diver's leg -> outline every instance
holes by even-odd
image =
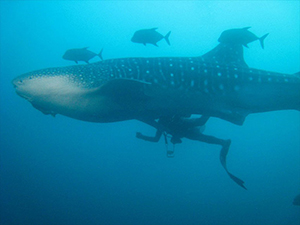
[[[215,144],[219,145],[224,146],[228,145],[228,140],[225,140],[214,137],[215,136],[206,135],[200,132],[198,128],[197,127],[197,131],[196,129],[188,130],[190,131],[186,134],[186,138],[193,140],[197,140],[203,142],[211,144]],[[230,143],[229,144],[230,146]]]
[[[244,181],[243,181],[229,172],[227,168],[226,162],[226,158],[228,153],[231,142],[231,140],[230,139],[226,140],[220,139],[213,136],[203,134],[200,132],[196,132],[194,129],[192,133],[191,131],[186,137],[193,140],[197,140],[203,142],[211,144],[215,144],[223,146],[220,152],[220,160],[221,164],[225,170],[232,180],[238,184],[238,185],[247,190],[247,189],[244,185]]]
[[[247,190],[247,189],[244,185],[244,181],[230,173],[227,168],[226,159],[229,149],[231,142],[231,140],[225,140],[226,144],[224,145],[223,146],[220,152],[220,161],[223,167],[232,180],[238,184],[238,185]]]

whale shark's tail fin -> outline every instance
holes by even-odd
[[[264,39],[270,34],[268,33],[262,36],[263,37],[258,38],[260,42],[262,48],[264,49]]]

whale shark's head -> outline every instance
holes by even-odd
[[[24,74],[12,80],[13,85],[17,94],[24,98],[28,101],[36,108],[41,111],[45,114],[54,114],[58,104],[63,104],[63,101],[66,101],[65,96],[71,96],[78,92],[78,88],[74,82],[70,82],[70,78],[65,74],[61,74],[54,71],[55,70],[47,69],[46,70],[42,70]]]
[[[38,73],[29,73],[19,76],[12,80],[12,83],[15,89],[17,94],[22,97],[31,102],[42,96],[49,95],[50,92],[53,93],[62,86],[64,80],[63,76],[56,75],[50,76],[46,75],[42,76]]]
[[[17,94],[31,103],[33,107],[45,114],[55,115],[60,114],[77,119],[94,122],[110,122],[128,119],[132,119],[132,114],[124,112],[124,104],[121,106],[119,102],[117,103],[113,101],[114,97],[112,94],[117,92],[119,87],[124,85],[107,85],[109,82],[109,77],[101,67],[96,70],[98,64],[85,66],[76,66],[44,69],[24,74],[11,81]],[[109,86],[102,90],[105,85]]]
[[[55,96],[65,94],[71,94],[75,91],[86,89],[98,88],[99,87],[108,80],[107,71],[107,67],[103,68],[102,61],[98,63],[91,64],[88,66],[79,65],[75,66],[59,67],[50,68],[39,70],[24,74],[15,78],[12,82],[16,90],[17,94],[31,102],[41,97],[47,97],[55,95]]]

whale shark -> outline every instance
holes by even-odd
[[[248,114],[280,110],[300,110],[300,74],[285,74],[249,68],[243,57],[243,44],[221,43],[213,49],[200,57],[164,57],[142,58],[128,58],[110,59],[85,65],[49,68],[35,71],[24,74],[15,78],[12,82],[17,94],[31,103],[33,107],[45,114],[54,116],[59,114],[76,119],[91,122],[105,123],[129,120],[138,120],[162,131],[166,128],[159,123],[159,119],[176,117],[180,118],[189,117],[193,114],[199,114],[205,118],[216,117],[241,126]],[[245,189],[244,181],[227,171],[226,158],[229,147],[220,150],[220,160],[223,167],[234,182]]]
[[[243,46],[239,44],[220,43],[214,49],[199,57],[173,57],[127,58],[109,59],[91,64],[49,68],[30,72],[15,78],[12,82],[17,94],[31,103],[33,107],[45,114],[54,115],[59,114],[79,120],[102,123],[136,119],[156,127],[155,120],[161,117],[176,116],[188,116],[192,114],[198,114],[222,119],[241,126],[248,114],[280,110],[300,110],[300,74],[285,74],[256,69],[248,67],[243,57]]]

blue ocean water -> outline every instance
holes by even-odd
[[[231,139],[232,143],[227,160],[229,170],[245,181],[247,192],[229,179],[219,162],[220,147],[184,139],[182,144],[175,146],[175,158],[167,158],[164,142],[150,143],[135,138],[135,133],[139,131],[150,135],[155,133],[155,129],[136,121],[101,124],[83,122],[58,115],[54,118],[44,115],[15,93],[11,81],[16,76],[33,70],[51,67],[73,65],[74,62],[62,60],[62,56],[67,49],[86,47],[97,53],[104,47],[103,55],[105,59],[124,57],[200,56],[210,50],[218,44],[217,40],[221,32],[227,29],[251,26],[251,31],[258,36],[270,33],[265,42],[265,50],[261,49],[258,41],[249,44],[249,49],[244,48],[245,60],[250,67],[284,73],[295,73],[300,71],[300,1],[0,1],[0,190],[0,224],[179,224],[224,225],[243,224],[300,225],[300,207],[292,205],[293,198],[300,193],[300,115],[298,111],[281,111],[249,115],[242,127],[212,117],[207,124],[205,132],[224,139]],[[132,43],[130,39],[137,29],[158,27],[158,31],[164,35],[171,31],[169,47],[164,40],[158,42],[159,47]],[[97,62],[98,57],[90,61]]]

